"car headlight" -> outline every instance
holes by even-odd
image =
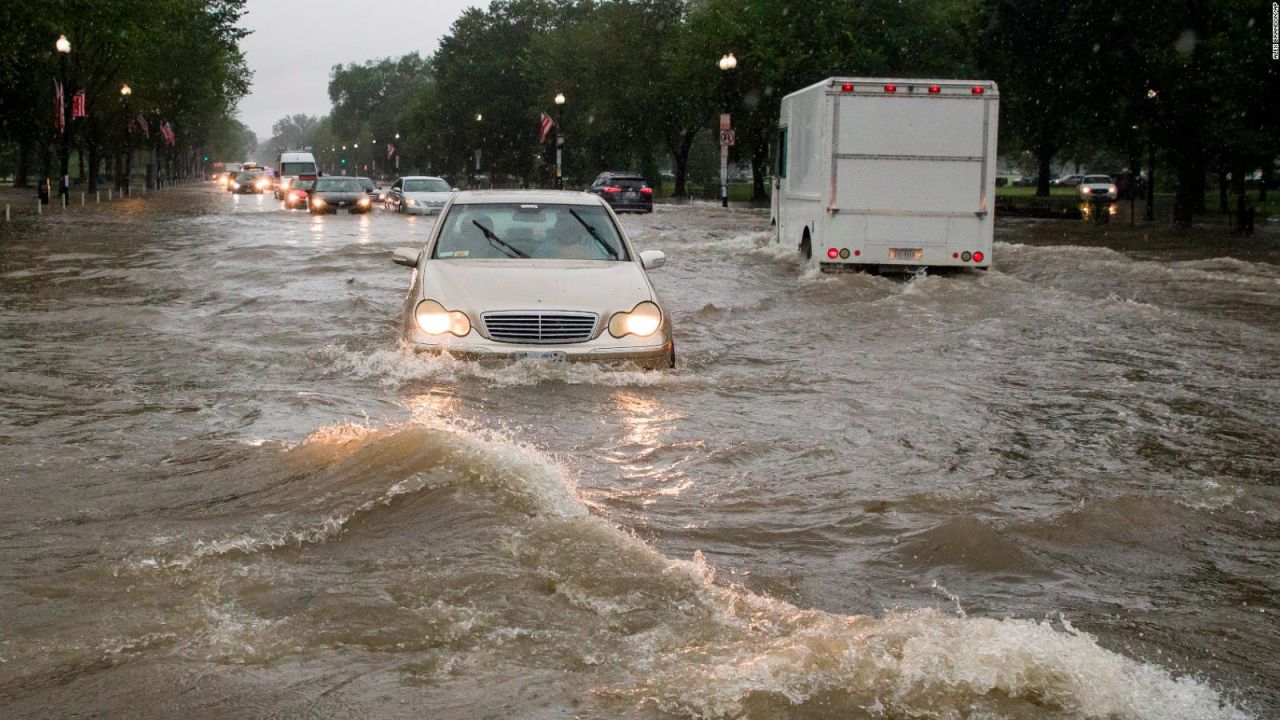
[[[233,182],[232,185],[233,189],[238,189],[242,186],[237,182]]]
[[[1112,194],[1118,193],[1118,189],[1116,185],[1113,184],[1108,186],[1108,192]]]
[[[371,202],[370,198],[366,196],[359,199],[358,201],[358,205],[363,206],[370,206]]]
[[[324,199],[320,197],[315,197],[312,202],[312,206],[315,208],[320,208],[325,207],[326,203]]]
[[[408,206],[412,206],[416,205],[415,199],[411,198],[406,198],[404,203]]]
[[[622,338],[629,334],[641,337],[647,337],[653,335],[661,325],[662,317],[660,308],[652,302],[647,301],[639,303],[632,311],[615,313],[609,320],[609,333],[616,338]]]
[[[471,329],[471,324],[466,314],[460,311],[448,311],[439,302],[430,299],[419,302],[415,308],[415,320],[419,328],[428,335],[442,335],[446,333],[451,333],[460,337],[467,335]]]

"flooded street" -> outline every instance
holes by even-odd
[[[673,317],[679,368],[670,373],[542,364],[486,365],[412,354],[397,347],[399,313],[411,272],[390,262],[392,248],[425,242],[432,218],[286,213],[269,196],[231,196],[203,183],[122,204],[0,225],[0,318],[5,356],[0,393],[0,715],[11,718],[80,716],[558,718],[1262,718],[1280,715],[1280,247],[1272,227],[1245,244],[1102,231],[1063,221],[1007,221],[997,229],[992,272],[904,278],[806,273],[791,246],[772,245],[768,211],[669,206],[623,220],[638,250],[664,250],[668,265],[650,274]]]

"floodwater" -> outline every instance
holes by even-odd
[[[1280,715],[1280,246],[1271,227],[1248,243],[1048,221],[1002,223],[992,272],[907,278],[807,273],[789,248],[772,244],[765,211],[671,206],[623,220],[638,248],[665,250],[669,265],[651,274],[674,319],[680,368],[670,373],[555,365],[488,366],[409,354],[397,348],[397,313],[410,278],[389,251],[424,241],[432,220],[383,214],[314,218],[201,184],[117,205],[0,226],[0,422],[0,716],[25,717],[718,718],[1262,718]]]

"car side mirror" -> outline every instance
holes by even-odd
[[[657,250],[647,250],[640,253],[640,259],[643,267],[647,270],[651,270],[661,268],[665,263],[665,253]]]
[[[455,187],[453,189],[452,187],[452,192],[454,192],[455,193],[460,191],[459,188]]]
[[[420,255],[420,250],[413,248],[402,248],[396,248],[393,252],[392,259],[395,264],[413,268],[417,266]]]

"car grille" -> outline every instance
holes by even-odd
[[[593,313],[567,312],[511,311],[485,313],[481,315],[489,338],[497,342],[555,344],[584,342],[592,338],[598,317]]]

